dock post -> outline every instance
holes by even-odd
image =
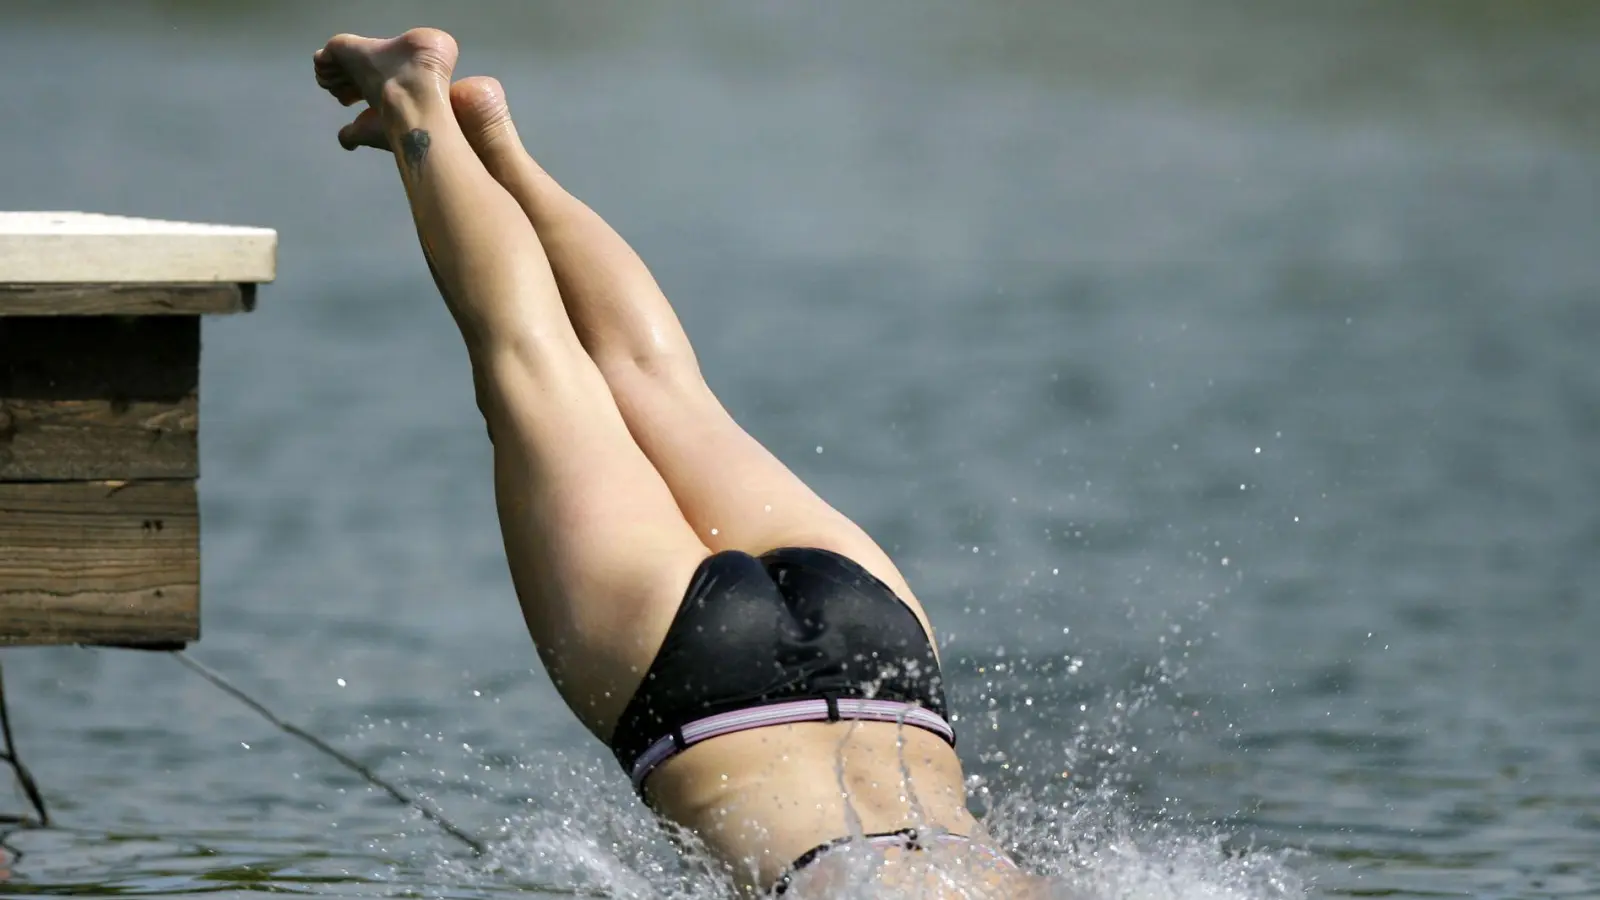
[[[272,230],[71,213],[0,213],[0,645],[84,644],[173,649],[198,639],[200,633],[198,476],[200,316],[252,310],[258,285],[275,277],[277,235]]]

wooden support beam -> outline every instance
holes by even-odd
[[[71,212],[0,212],[0,645],[77,643],[171,648],[199,636],[198,398],[201,315],[250,311],[258,284],[274,279],[277,234],[268,229],[151,220]]]
[[[198,475],[197,431],[200,322],[195,316],[153,317],[0,317],[0,481],[44,481],[163,478],[192,479]]]
[[[256,289],[254,284],[134,284],[30,284],[0,283],[0,316],[202,315],[247,312],[254,309]]]
[[[0,644],[61,644],[170,645],[195,640],[199,635],[199,516],[193,481],[128,481],[122,482],[0,483]]]

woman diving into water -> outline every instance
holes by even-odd
[[[385,41],[341,34],[315,55],[316,81],[344,105],[368,105],[339,135],[342,146],[393,149],[429,268],[470,352],[477,399],[493,440],[497,507],[511,573],[529,631],[560,695],[587,728],[609,746],[651,809],[695,834],[747,890],[817,897],[858,890],[862,859],[875,887],[930,897],[1025,897],[1041,888],[993,844],[969,811],[928,618],[892,561],[862,529],[823,501],[731,418],[701,377],[694,352],[667,300],[639,258],[601,218],[564,190],[524,151],[497,83],[481,77],[450,84],[458,47],[444,32],[422,28]]]

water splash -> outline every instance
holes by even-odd
[[[427,867],[428,880],[438,885],[468,886],[491,892],[509,887],[541,896],[589,896],[631,900],[735,900],[734,882],[693,835],[659,821],[640,804],[609,760],[574,760],[553,752],[546,757],[516,764],[513,769],[525,784],[538,784],[541,798],[520,812],[504,817],[485,857],[475,860],[454,856],[433,858]]]
[[[984,820],[988,829],[1025,870],[1047,878],[1049,900],[1276,900],[1304,895],[1301,879],[1288,867],[1285,852],[1231,848],[1226,834],[1213,829],[1142,820],[1120,792],[1108,787],[1072,800],[1043,805],[1021,792],[1000,797]],[[619,803],[614,791],[596,787],[609,778],[595,771],[596,781],[566,785],[548,795],[552,808],[507,819],[486,860],[435,859],[428,876],[430,882],[494,894],[514,889],[539,896],[574,895],[636,900],[734,900],[738,895],[733,879],[688,836],[671,834],[635,803]],[[838,869],[846,885],[827,894],[834,900],[886,900],[928,896],[917,892],[891,893],[873,883],[873,859],[863,853]],[[994,895],[975,892],[939,895],[977,899]],[[548,769],[534,767],[529,777],[548,777]],[[798,900],[816,900],[802,890],[791,894]]]
[[[1285,849],[1258,847],[1208,821],[1193,821],[1186,803],[1154,789],[1164,774],[1185,768],[1185,746],[1230,732],[1229,716],[1194,684],[1186,668],[1204,633],[1196,621],[1167,622],[1153,657],[1129,659],[1124,647],[1111,664],[1103,653],[1024,653],[996,647],[962,657],[947,652],[948,691],[959,722],[971,804],[996,842],[1026,870],[1049,881],[1044,897],[1083,900],[1274,900],[1305,895],[1305,887]],[[671,831],[645,809],[606,754],[559,749],[547,740],[548,751],[497,755],[430,732],[431,747],[410,760],[426,768],[429,784],[419,788],[453,810],[473,802],[488,806],[476,820],[500,819],[485,859],[468,859],[436,842],[395,871],[395,880],[437,896],[592,896],[634,900],[734,900],[736,880],[689,835]],[[895,896],[873,882],[874,854],[847,855],[829,868],[857,886],[829,889],[833,900]],[[789,896],[807,900],[803,880]],[[418,823],[406,840],[423,835],[427,823]]]
[[[1306,886],[1291,866],[1288,850],[1252,847],[1214,825],[1192,822],[1141,795],[1141,772],[1167,762],[1152,735],[1199,729],[1192,704],[1176,686],[1183,672],[1159,660],[1096,685],[1081,683],[1082,662],[1032,662],[1015,657],[951,662],[969,670],[960,680],[974,693],[959,706],[982,711],[965,722],[973,804],[996,841],[1027,870],[1048,880],[1045,897],[1078,900],[1267,900],[1304,896]],[[539,794],[503,820],[486,860],[435,859],[427,865],[426,881],[492,895],[512,889],[541,896],[582,895],[634,900],[732,900],[738,895],[733,878],[688,835],[671,833],[638,803],[608,759],[576,760],[555,753],[502,768],[498,777]],[[872,881],[872,858],[863,853],[855,864],[838,867],[852,887],[829,889],[834,900],[895,897]],[[1068,730],[1048,724],[1070,708],[1079,725]],[[789,895],[807,900],[802,888]]]
[[[1265,900],[1303,896],[1306,890],[1300,877],[1289,868],[1286,851],[1230,847],[1230,836],[1215,828],[1147,820],[1131,807],[1123,792],[1108,786],[1066,802],[1044,806],[1019,793],[1005,797],[984,821],[1004,845],[1031,870],[1050,879],[1053,897],[1094,900]]]

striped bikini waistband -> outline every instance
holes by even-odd
[[[636,761],[630,773],[635,790],[640,789],[649,774],[668,759],[691,746],[712,738],[763,727],[817,721],[881,721],[913,726],[935,733],[954,746],[955,736],[952,726],[941,716],[921,706],[897,701],[827,697],[823,698],[780,702],[723,713],[692,721],[655,741]]]

